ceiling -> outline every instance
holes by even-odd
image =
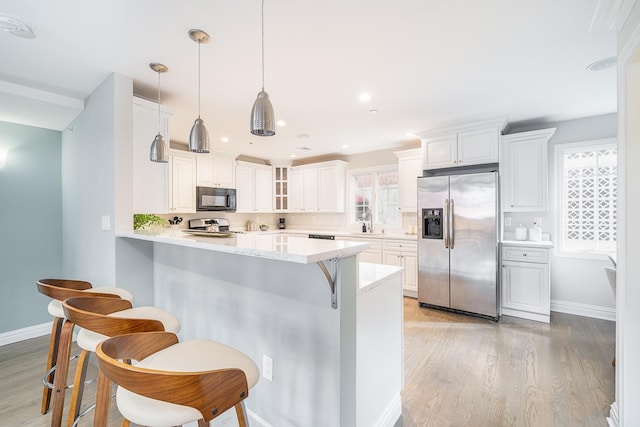
[[[136,94],[155,100],[157,76],[147,64],[159,61],[170,68],[162,77],[162,102],[175,110],[170,123],[171,142],[186,142],[198,109],[197,77],[198,47],[188,36],[189,29],[198,28],[210,33],[211,43],[201,45],[202,116],[215,149],[272,160],[355,153],[409,145],[417,139],[409,134],[445,125],[507,116],[509,123],[542,123],[616,112],[616,67],[597,72],[586,71],[589,63],[616,55],[616,31],[592,24],[594,3],[586,0],[403,0],[399,1],[371,0],[265,0],[265,90],[269,93],[277,118],[286,122],[273,137],[259,137],[249,134],[250,109],[261,86],[260,55],[260,0],[90,0],[1,0],[0,14],[22,19],[32,27],[36,37],[28,40],[0,31],[0,120],[62,130],[82,108],[77,107],[113,72],[132,77]],[[358,99],[364,91],[371,95],[365,104]]]

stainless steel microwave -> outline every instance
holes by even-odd
[[[236,190],[234,189],[210,187],[206,187],[196,186],[196,200],[197,204],[196,209],[198,211],[236,211]]]

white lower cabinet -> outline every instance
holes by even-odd
[[[417,242],[405,240],[396,240],[384,239],[383,248],[383,264],[400,266],[404,267],[403,279],[403,294],[406,296],[417,298],[417,279],[418,275],[417,254]]]
[[[172,213],[196,213],[196,163],[195,156],[191,153],[171,150],[169,159],[170,183],[170,204],[169,211]]]
[[[549,323],[550,319],[550,282],[549,249],[507,245],[502,245],[502,314],[522,318]]]

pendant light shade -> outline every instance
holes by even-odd
[[[168,154],[167,145],[165,142],[161,133],[161,113],[160,108],[161,104],[160,91],[160,75],[163,73],[168,71],[168,69],[165,65],[157,63],[148,64],[152,70],[158,73],[158,85],[157,83],[158,91],[158,133],[155,137],[151,145],[150,152],[150,158],[151,162],[168,163]]]
[[[271,136],[275,135],[275,126],[274,111],[268,95],[264,90],[264,0],[262,0],[262,88],[258,95],[251,112],[250,127],[250,132],[255,135],[262,136]]]
[[[198,117],[195,121],[190,133],[189,140],[189,151],[200,153],[209,153],[209,146],[210,148],[208,132],[200,115],[200,78],[201,74],[200,67],[200,44],[209,42],[209,35],[204,31],[197,29],[193,29],[189,31],[189,37],[194,41],[198,43]]]
[[[262,91],[258,93],[256,101],[254,103],[251,113],[251,133],[260,136],[271,136],[275,135],[275,126],[274,111],[268,95],[263,89]]]

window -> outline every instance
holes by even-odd
[[[615,140],[600,140],[581,143],[557,145],[555,154],[560,185],[559,204],[559,217],[560,251],[567,253],[615,253],[616,249],[617,176],[617,149]]]
[[[371,220],[375,223],[398,224],[400,221],[398,205],[398,173],[397,168],[386,168],[386,169],[374,171],[356,171],[352,172],[351,184],[352,194],[351,222],[367,221]]]

